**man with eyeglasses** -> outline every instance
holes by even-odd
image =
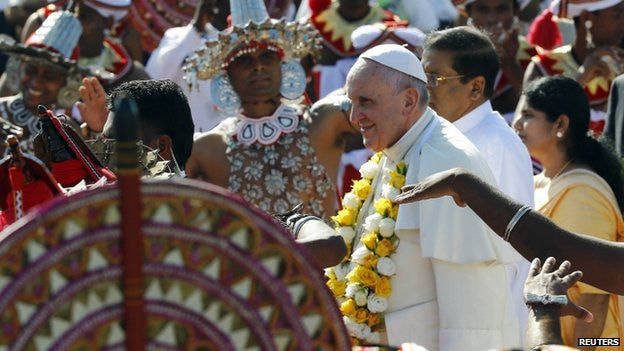
[[[497,111],[494,111],[490,102],[499,68],[498,58],[494,46],[487,35],[472,27],[459,27],[433,33],[426,39],[423,55],[423,64],[428,80],[428,88],[430,95],[429,105],[442,117],[451,122],[474,144],[484,157],[493,173],[501,191],[521,203],[532,206],[534,191],[531,160],[527,150],[519,138]],[[507,266],[516,309],[523,329],[526,322],[528,312],[523,302],[523,287],[530,263],[517,254],[515,263]]]

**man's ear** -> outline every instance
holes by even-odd
[[[470,85],[471,89],[470,94],[470,99],[474,100],[478,100],[482,98],[483,97],[485,93],[484,91],[486,82],[485,83],[485,78],[482,76],[477,76],[470,81]]]
[[[405,115],[409,115],[413,114],[418,107],[420,96],[419,91],[415,88],[411,87],[403,91],[404,96],[403,101],[403,111]]]
[[[156,143],[155,148],[159,149],[159,155],[162,157],[166,160],[173,160],[173,149],[171,137],[165,134],[161,134],[155,139]]]

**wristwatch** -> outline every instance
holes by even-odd
[[[551,305],[560,305],[562,306],[568,304],[568,299],[566,295],[558,295],[544,294],[540,295],[531,293],[527,293],[525,297],[525,303],[528,305],[534,304]]]

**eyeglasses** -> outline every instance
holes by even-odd
[[[438,74],[430,73],[426,73],[427,81],[427,85],[430,87],[436,87],[447,80],[461,78],[465,76],[466,75],[447,76],[443,76]]]

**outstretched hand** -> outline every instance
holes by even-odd
[[[527,279],[525,283],[524,291],[525,297],[528,293],[539,295],[543,295],[547,294],[554,295],[567,295],[567,290],[582,278],[582,271],[570,272],[571,264],[568,260],[562,262],[559,268],[555,269],[556,260],[552,257],[548,257],[542,266],[540,259],[536,258],[532,261]],[[560,316],[570,315],[583,320],[588,323],[593,320],[593,315],[589,311],[582,307],[577,305],[568,298],[568,303],[560,309]]]
[[[405,186],[401,188],[402,193],[395,198],[394,202],[398,204],[403,204],[428,199],[433,199],[445,196],[451,196],[457,205],[463,207],[466,205],[462,198],[460,196],[453,188],[452,184],[456,177],[456,176],[465,171],[459,168],[456,168],[434,174],[426,178],[418,184]]]
[[[82,80],[82,84],[79,89],[80,96],[82,101],[77,104],[79,110],[83,121],[87,123],[89,129],[95,132],[101,132],[108,117],[106,94],[103,87],[97,78],[93,77],[87,77]]]

